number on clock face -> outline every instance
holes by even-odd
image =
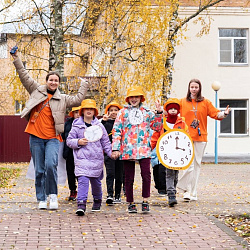
[[[159,160],[165,167],[178,170],[185,169],[189,167],[193,160],[194,154],[194,149],[192,140],[190,136],[184,130],[174,129],[165,133],[158,139],[157,146],[157,155]]]

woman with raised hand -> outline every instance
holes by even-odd
[[[65,94],[61,94],[58,88],[60,84],[61,76],[56,72],[49,72],[46,77],[46,84],[41,85],[31,78],[18,55],[16,47],[14,47],[10,52],[14,60],[13,62],[22,84],[31,96],[26,103],[26,105],[21,114],[21,118],[25,117],[29,121],[25,130],[30,136],[29,140],[30,148],[35,170],[35,178],[36,198],[39,203],[38,208],[41,209],[47,209],[47,205],[48,197],[50,197],[49,209],[58,209],[58,201],[57,196],[58,192],[57,181],[57,169],[58,161],[59,145],[62,140],[61,134],[64,130],[64,125],[66,108],[69,107],[79,106],[86,95],[89,85],[87,81],[81,79],[81,85],[76,96],[70,96]]]
[[[203,97],[201,93],[202,87],[200,80],[196,79],[192,79],[189,83],[188,87],[187,96],[180,100],[180,116],[185,118],[185,121],[189,128],[189,133],[194,143],[194,161],[188,169],[182,171],[183,174],[179,180],[177,187],[184,191],[184,201],[197,200],[197,188],[201,167],[201,163],[204,152],[207,142],[207,118],[208,116],[214,119],[219,120],[226,118],[230,111],[229,105],[223,112],[219,110],[212,105],[211,101]]]

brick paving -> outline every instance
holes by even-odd
[[[150,201],[151,212],[147,214],[141,213],[141,186],[140,173],[136,172],[135,194],[138,210],[138,214],[128,214],[124,196],[122,204],[117,204],[113,206],[106,206],[104,201],[101,212],[91,213],[92,199],[90,194],[86,215],[82,217],[75,216],[76,202],[67,202],[68,191],[67,187],[59,186],[59,207],[58,211],[38,210],[35,198],[34,182],[24,178],[28,167],[23,165],[21,176],[13,182],[14,186],[8,189],[0,189],[0,249],[105,249],[109,248],[116,249],[194,249],[248,249],[240,244],[244,241],[230,229],[217,220],[214,215],[227,214],[250,213],[250,197],[249,190],[250,182],[249,175],[250,165],[220,165],[207,164],[202,167],[199,189],[199,201],[187,203],[181,201],[181,194],[177,194],[178,204],[175,208],[169,208],[166,201],[166,197],[158,197],[152,181],[152,195]],[[103,190],[107,189],[103,180]]]

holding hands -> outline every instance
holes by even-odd
[[[113,151],[111,155],[111,158],[115,160],[122,154],[118,151]]]

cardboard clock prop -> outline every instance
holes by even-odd
[[[133,110],[129,111],[129,116],[128,114],[129,120],[129,122],[133,125],[138,125],[142,123],[143,121],[143,114],[141,110],[139,109],[131,109]]]
[[[84,137],[90,142],[94,142],[100,140],[103,134],[103,131],[101,127],[97,125],[92,125],[94,126],[91,126],[85,129],[84,133]]]
[[[183,170],[188,168],[191,164],[193,160],[194,156],[194,147],[193,142],[189,134],[183,130],[177,129],[171,129],[160,136],[157,143],[156,150],[158,158],[162,165],[170,169],[179,170]]]

